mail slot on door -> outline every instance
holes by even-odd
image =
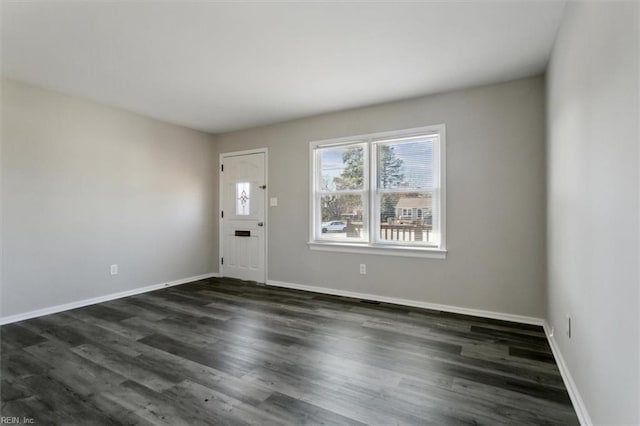
[[[250,237],[251,235],[249,230],[235,230],[235,236],[240,237]]]

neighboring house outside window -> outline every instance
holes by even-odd
[[[429,193],[427,196],[400,196],[396,205],[396,213],[395,220],[415,220],[423,218],[423,216],[429,216],[432,206],[432,198]]]
[[[310,248],[319,250],[368,252],[372,253],[445,258],[445,129],[443,125],[420,128],[322,141],[311,142]]]

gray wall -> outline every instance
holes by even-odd
[[[280,281],[500,312],[541,317],[545,314],[545,287],[544,82],[541,77],[320,116],[217,136],[216,144],[220,153],[262,147],[269,147],[269,196],[278,196],[279,206],[270,208],[268,228],[269,248],[268,271],[270,280]],[[307,245],[309,216],[308,212],[309,142],[314,140],[430,125],[444,123],[447,127],[447,216],[448,256],[446,260],[408,258],[310,251]],[[367,263],[367,276],[359,275],[359,263]]]
[[[639,189],[639,70],[638,63],[639,42],[638,3],[585,3],[568,4],[548,71],[548,259],[549,271],[548,307],[550,324],[555,327],[555,338],[594,424],[639,424],[639,367],[640,363],[639,318]],[[568,313],[572,318],[572,338],[565,334],[565,317]]]
[[[217,269],[217,244],[213,234],[216,218],[217,175],[214,144],[211,136],[76,98],[31,87],[17,82],[2,80],[2,211],[3,215],[2,258],[2,317],[211,272]],[[109,273],[109,264],[119,264],[120,274],[112,277]]]

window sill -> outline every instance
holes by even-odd
[[[348,253],[369,254],[391,256],[416,257],[421,258],[446,259],[447,251],[442,249],[421,247],[394,246],[388,245],[365,245],[349,243],[323,242],[311,241],[307,243],[311,250]]]

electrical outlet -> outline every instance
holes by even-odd
[[[359,268],[360,270],[360,274],[366,274],[366,264],[360,264]]]
[[[566,318],[566,335],[570,338],[571,338],[572,332],[572,327],[570,314],[569,316],[567,313]]]
[[[110,274],[113,275],[117,275],[118,273],[118,265],[116,264],[112,264],[114,265],[110,265]]]

